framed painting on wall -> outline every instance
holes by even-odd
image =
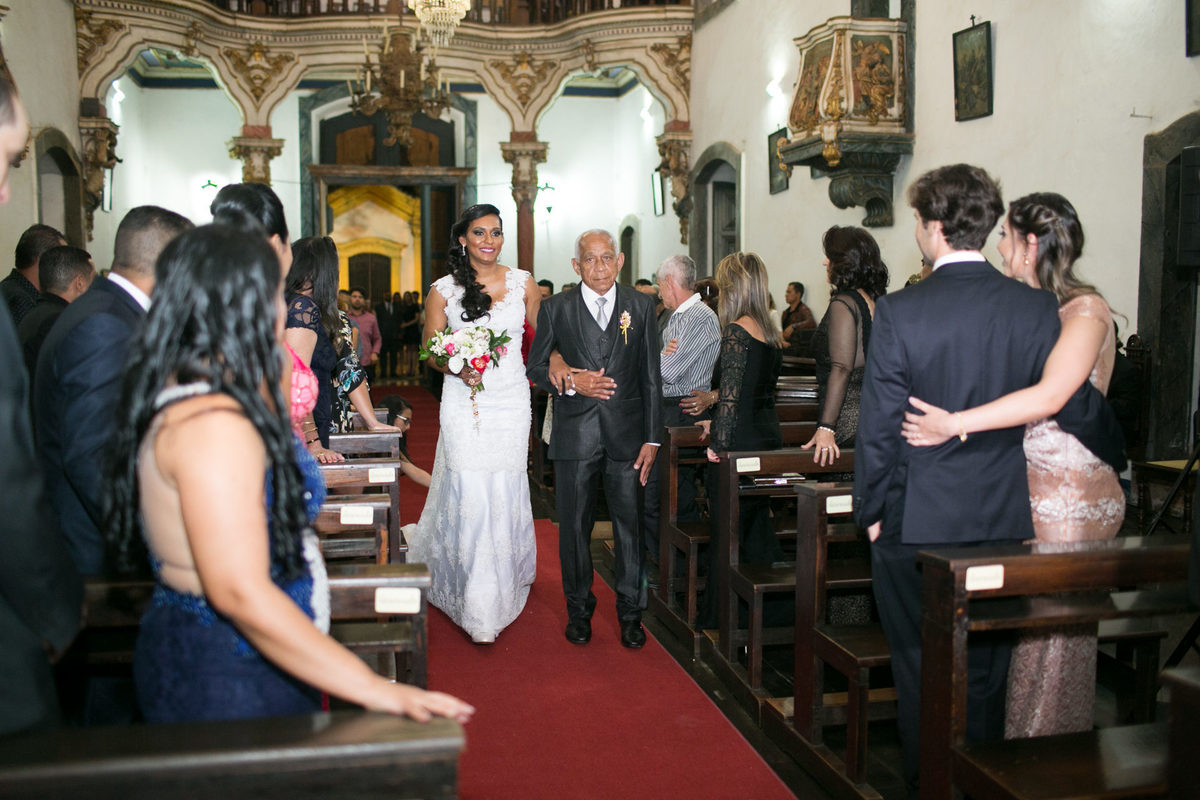
[[[1185,17],[1186,33],[1186,55],[1190,57],[1200,55],[1200,0],[1187,0]]]
[[[955,121],[966,121],[991,115],[993,111],[993,79],[990,22],[983,22],[953,34],[954,88]]]
[[[769,193],[773,195],[787,190],[789,186],[789,175],[781,165],[778,150],[778,146],[781,140],[787,140],[788,128],[782,128],[768,135],[768,152],[767,156],[768,168]]]

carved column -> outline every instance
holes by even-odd
[[[687,123],[675,120],[667,123],[662,134],[656,139],[661,159],[658,171],[671,180],[672,207],[680,221],[681,244],[688,244],[689,220],[693,204],[691,194],[689,153],[692,140],[692,133]]]
[[[535,131],[513,131],[510,142],[500,144],[504,161],[513,165],[512,192],[518,209],[517,234],[518,267],[527,271],[533,271],[534,235],[533,205],[537,192],[537,164],[545,162],[549,144],[537,141]]]
[[[271,126],[243,126],[241,137],[235,137],[228,142],[230,158],[243,161],[243,181],[270,184],[270,160],[280,155],[285,141],[271,137]]]
[[[86,234],[89,242],[92,238],[94,212],[102,202],[105,170],[112,169],[119,160],[116,155],[116,144],[119,127],[104,115],[104,109],[99,107],[99,116],[80,116],[79,122],[82,150],[82,160],[84,191],[84,206],[86,221]]]

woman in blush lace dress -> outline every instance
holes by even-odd
[[[1036,541],[1044,549],[1070,548],[1080,543],[1114,538],[1124,520],[1125,500],[1115,472],[1051,419],[1086,379],[1102,392],[1106,392],[1115,360],[1115,336],[1111,310],[1098,291],[1078,278],[1073,268],[1083,249],[1084,235],[1075,210],[1066,198],[1054,193],[1035,193],[1014,201],[1004,222],[999,248],[1005,270],[1014,278],[1053,292],[1059,298],[1062,330],[1038,384],[979,407],[953,415],[913,398],[913,405],[925,415],[909,413],[904,424],[906,438],[913,445],[939,444],[952,436],[1026,423],[1024,446]],[[1014,650],[1010,669],[1006,737],[1018,738],[1088,730],[1092,727],[1097,649],[1095,624],[1065,628],[1023,637]]]
[[[440,412],[440,430],[429,493],[418,525],[405,529],[410,543],[409,559],[429,564],[434,582],[429,600],[480,644],[491,643],[522,611],[536,571],[536,547],[526,470],[531,411],[529,387],[520,355],[524,323],[536,324],[541,294],[527,272],[502,266],[499,261],[504,236],[499,211],[494,206],[483,204],[469,207],[452,228],[448,262],[450,273],[432,284],[426,302],[425,339],[446,328],[483,327],[510,335],[507,354],[482,374],[465,365],[457,375],[449,374],[444,382]],[[472,398],[472,388],[482,383],[484,388]],[[430,357],[429,366],[448,372]]]

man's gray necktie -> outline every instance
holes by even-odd
[[[608,317],[605,307],[608,298],[603,297],[599,297],[596,302],[597,304],[596,319],[597,323],[602,330],[607,329]]]

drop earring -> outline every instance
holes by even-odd
[[[461,255],[465,257],[467,254],[467,249],[464,244],[460,244],[461,251]]]

